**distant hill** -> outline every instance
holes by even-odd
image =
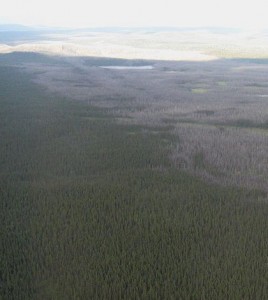
[[[210,27],[161,27],[157,26],[149,27],[87,27],[83,28],[49,27],[45,27],[27,26],[19,24],[0,24],[0,31],[41,31],[45,30],[46,31],[63,31],[70,32],[77,31],[81,32],[85,31],[106,32],[151,32],[149,33],[158,32],[175,32],[202,31],[208,31],[208,32],[225,34],[232,33],[237,33],[241,31],[241,29],[235,28]]]
[[[16,24],[0,24],[0,31],[31,31],[35,30],[35,28],[27,26]]]

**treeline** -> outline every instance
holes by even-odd
[[[0,226],[1,243],[0,252],[0,299],[7,299],[267,299],[267,267],[268,219],[267,203],[262,200],[263,192],[213,186],[172,167],[167,152],[175,137],[162,130],[154,128],[155,135],[139,126],[120,126],[105,111],[47,94],[30,83],[29,79],[15,69],[0,68]]]

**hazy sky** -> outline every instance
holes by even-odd
[[[266,6],[268,0],[181,0],[88,0],[1,0],[0,15],[0,23],[18,23],[27,25],[72,26],[78,27],[89,26],[217,26],[234,27],[257,28],[268,28],[268,20]]]

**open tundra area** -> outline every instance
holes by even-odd
[[[267,299],[268,207],[268,32],[248,32],[202,28],[198,30],[125,29],[80,31],[59,30],[11,32],[0,31],[0,299]]]
[[[13,31],[6,31],[0,27],[0,53],[8,53],[16,51],[31,52],[35,52],[65,56],[88,56],[129,59],[148,59],[180,61],[208,61],[220,58],[267,58],[267,51],[268,43],[267,30],[248,30],[213,28],[101,28],[77,30],[61,30],[45,29],[41,30],[25,29],[21,32]]]

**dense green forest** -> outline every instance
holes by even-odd
[[[108,110],[91,106],[86,103],[61,98],[32,83],[29,76],[15,68],[1,66],[0,71],[0,283],[0,299],[268,299],[268,206],[261,191],[219,186],[207,183],[174,167],[169,158],[168,152],[176,137],[163,127],[159,128],[118,124],[115,115],[109,114]]]

